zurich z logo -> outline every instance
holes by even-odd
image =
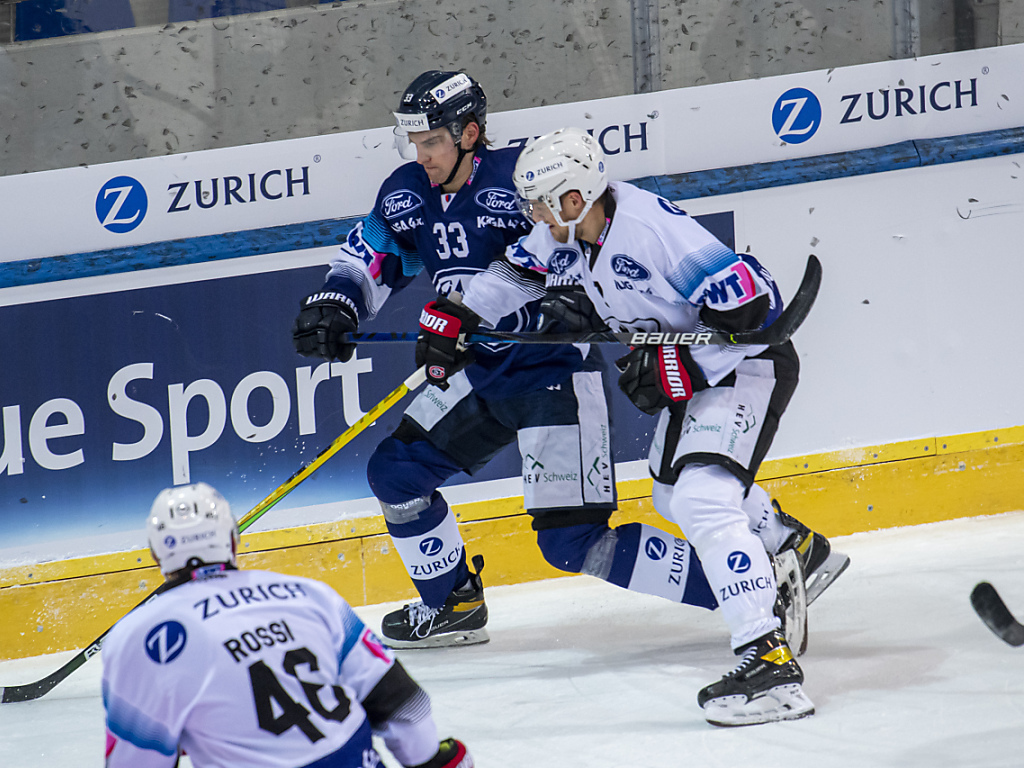
[[[783,93],[775,103],[772,114],[772,124],[775,132],[786,144],[798,144],[809,140],[816,132],[821,125],[822,113],[820,102],[812,92],[803,88],[794,88]]]
[[[142,223],[148,208],[148,197],[142,184],[135,179],[127,176],[119,176],[108,181],[100,190],[96,199],[95,208],[97,217],[102,226],[109,231],[120,234],[132,231]]]
[[[728,567],[734,572],[740,574],[744,573],[750,570],[752,564],[748,555],[742,551],[734,551],[728,555],[727,560]]]
[[[611,265],[613,272],[617,275],[634,280],[641,281],[649,280],[651,276],[650,272],[644,267],[631,258],[623,254],[617,254],[611,258]]]
[[[419,547],[420,550],[425,556],[430,557],[437,555],[443,548],[443,543],[441,539],[436,537],[429,537],[420,542]]]
[[[185,648],[187,636],[184,626],[176,621],[167,621],[156,626],[146,635],[145,648],[147,654],[155,663],[166,664],[175,660]]]
[[[401,190],[390,195],[383,200],[380,207],[381,213],[389,220],[401,217],[418,208],[423,205],[423,200],[416,194],[409,190]]]
[[[652,560],[658,561],[664,558],[667,553],[668,545],[662,540],[658,538],[652,537],[645,542],[644,547],[645,554]]]

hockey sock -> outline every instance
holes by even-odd
[[[398,524],[386,519],[388,529],[394,544],[416,588],[425,604],[433,609],[442,606],[452,591],[466,583],[469,577],[464,544],[454,515],[441,495],[435,492],[428,506],[413,521]]]
[[[742,508],[749,520],[750,529],[762,542],[765,550],[771,554],[777,553],[794,531],[784,524],[773,508],[769,494],[761,486],[754,484],[750,488],[742,503]]]
[[[705,576],[700,560],[688,542],[649,525],[631,522],[608,531],[588,552],[583,572],[591,573],[628,590],[658,596],[677,602],[715,610],[718,604]]]
[[[774,612],[776,589],[774,572],[762,541],[750,531],[749,519],[742,507],[744,489],[740,481],[724,467],[712,465],[689,465],[684,467],[673,488],[669,508],[672,516],[699,554],[705,575],[712,588],[732,637],[733,648],[737,648],[779,627],[780,623]]]

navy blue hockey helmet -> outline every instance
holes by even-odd
[[[483,133],[485,128],[487,105],[487,98],[479,84],[468,75],[460,72],[432,70],[419,75],[405,90],[397,111],[393,113],[396,121],[395,133],[399,140],[398,147],[403,156],[407,156],[408,133],[431,130],[442,127],[447,128],[456,143],[461,141],[465,117],[471,114]]]

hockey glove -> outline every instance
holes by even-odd
[[[609,330],[581,285],[560,285],[549,287],[541,301],[538,319],[538,332],[543,333],[583,333]]]
[[[429,302],[423,309],[420,319],[420,329],[415,352],[416,367],[425,366],[427,381],[443,390],[448,388],[448,379],[472,361],[472,355],[460,342],[460,335],[476,330],[482,319],[468,308],[441,295],[436,301]]]
[[[342,334],[351,333],[357,331],[358,321],[356,312],[348,298],[342,294],[328,291],[321,291],[304,298],[300,304],[300,312],[293,325],[292,332],[295,349],[299,354],[309,357],[319,357],[329,360],[336,359],[345,362],[351,359],[357,344],[341,340]]]
[[[433,758],[424,763],[410,768],[474,768],[474,762],[472,757],[468,752],[464,744],[452,737],[441,742],[438,751]]]
[[[667,406],[691,399],[694,393],[707,388],[708,384],[699,366],[692,358],[687,346],[645,346],[632,349],[629,353],[616,361],[616,365],[622,373],[618,382],[620,388],[638,409],[653,416]]]

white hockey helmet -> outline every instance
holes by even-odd
[[[165,576],[188,566],[192,560],[205,564],[220,563],[235,563],[239,533],[228,503],[222,495],[208,484],[200,482],[191,485],[168,488],[160,492],[153,503],[147,521],[147,533],[151,551]]]
[[[524,215],[533,222],[533,203],[539,200],[545,204],[561,227],[580,222],[595,202],[607,190],[608,180],[604,154],[598,142],[583,129],[568,127],[541,136],[523,150],[518,159],[513,174],[513,179]],[[562,221],[560,199],[566,192],[579,191],[585,204],[582,213],[572,222]]]

